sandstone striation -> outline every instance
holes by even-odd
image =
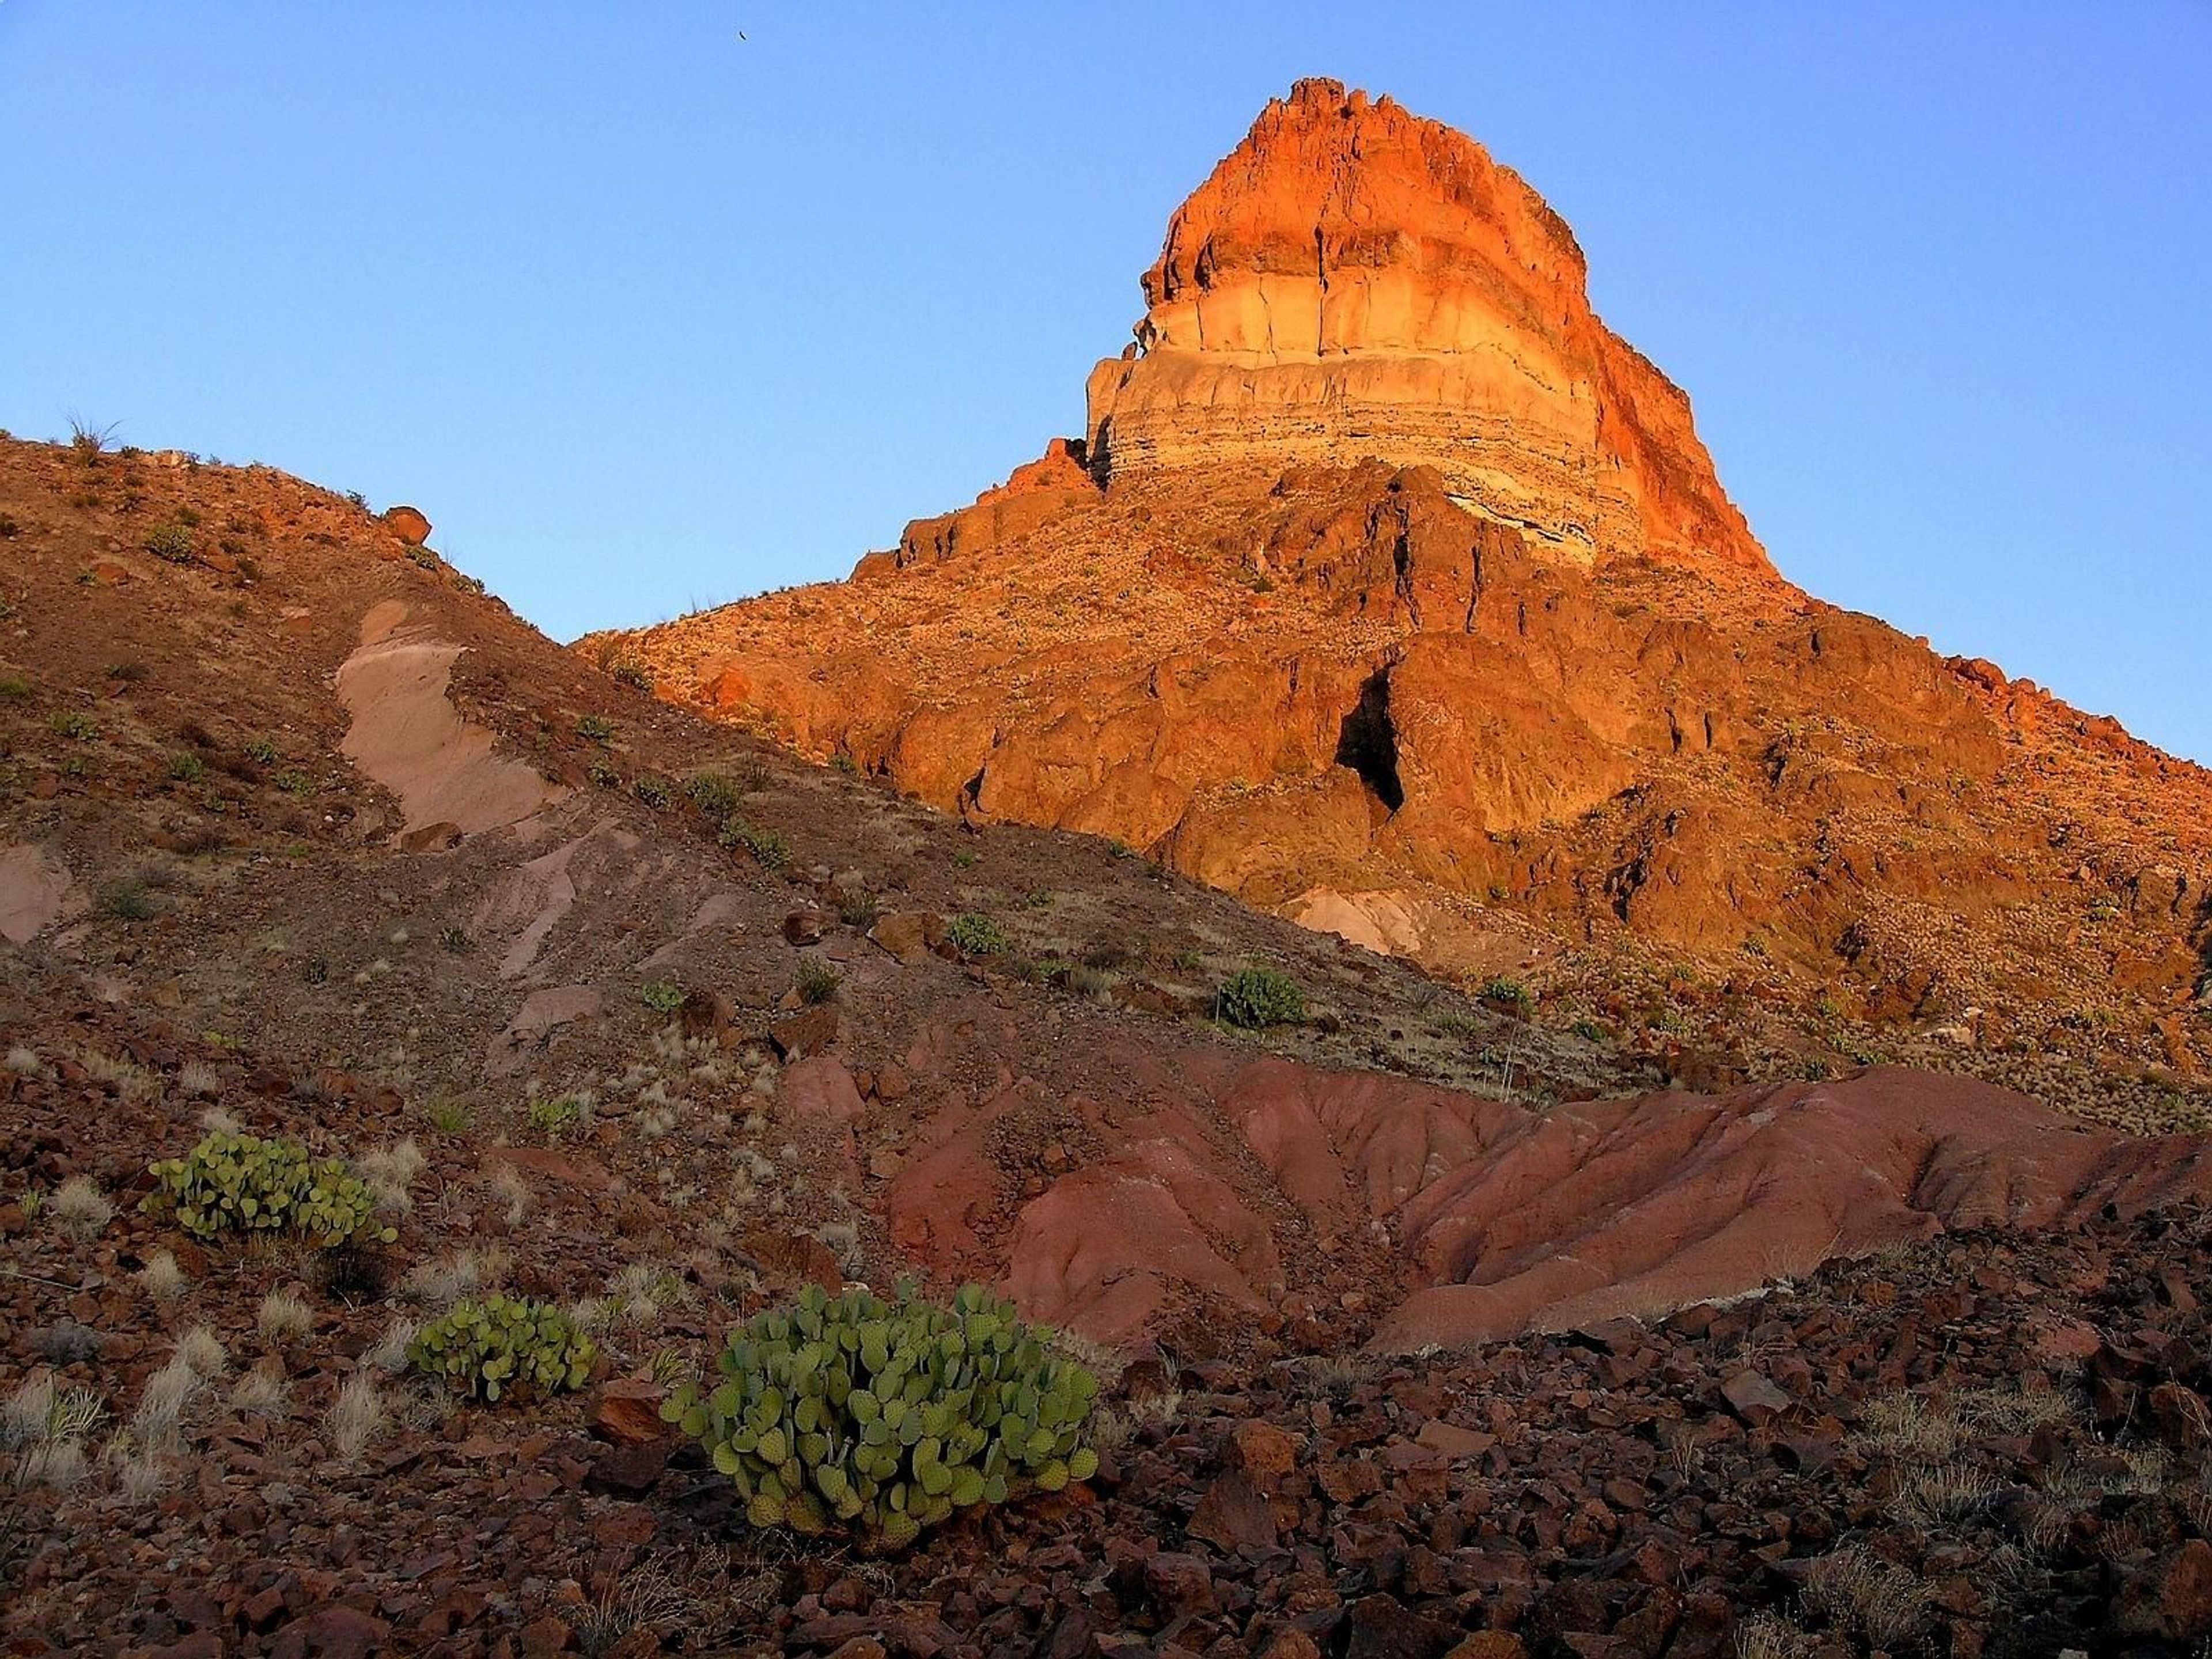
[[[1462,134],[1332,81],[1310,78],[1267,106],[1244,139],[1171,218],[1162,253],[1143,278],[1147,307],[1131,353],[1098,364],[1088,384],[1090,454],[1100,477],[1113,480],[1159,469],[1243,462],[1273,470],[1289,461],[1431,465],[1465,503],[1569,557],[1700,556],[1764,570],[1766,558],[1718,483],[1681,391],[1598,320],[1588,301],[1585,258],[1567,226],[1525,182]]]
[[[1766,1005],[1795,1000],[1819,1035],[1809,1065],[1879,1052],[1836,1030],[1838,1011],[2004,1060],[2002,1080],[2046,1089],[2040,1054],[2108,1047],[2105,1061],[2164,1086],[2203,1077],[2200,1009],[2212,1002],[2212,777],[1978,659],[1946,659],[1876,619],[1824,605],[1778,577],[1721,489],[1680,393],[1591,313],[1574,237],[1527,185],[1459,133],[1325,81],[1277,101],[1176,214],[1150,272],[1138,344],[1091,377],[1090,425],[961,510],[916,521],[844,585],[775,593],[585,647],[641,659],[665,696],[868,773],[972,822],[1013,820],[1115,839],[1212,886],[1461,975],[1543,970],[1562,1002],[1617,996],[1620,951],[1657,951]],[[1635,1017],[1655,1048],[1676,1044],[1656,994]]]

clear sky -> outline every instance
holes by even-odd
[[[429,513],[447,554],[560,637],[842,571],[914,517],[958,505],[1081,421],[1085,372],[1125,342],[1169,211],[1297,76],[1334,75],[1464,128],[1533,182],[1577,230],[1601,313],[1689,390],[1723,479],[1784,571],[1814,592],[2037,679],[2175,750],[2212,759],[2212,1],[1609,4],[108,4],[92,0],[0,0],[0,428],[56,437],[75,411],[137,443],[257,460]]]

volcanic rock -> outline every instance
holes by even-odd
[[[381,516],[384,524],[408,544],[418,546],[426,542],[432,530],[432,525],[424,514],[411,506],[398,505],[386,510]]]
[[[774,594],[580,647],[636,656],[669,697],[857,766],[969,821],[1014,820],[1113,839],[1244,900],[1454,974],[1515,975],[1524,957],[1626,939],[1731,974],[1748,957],[1795,993],[1969,1042],[1978,1066],[2051,1022],[2108,1003],[2113,1028],[2148,1034],[2184,1077],[2202,1063],[2182,1005],[2203,981],[2212,929],[2212,778],[1975,658],[1939,658],[1923,642],[1805,595],[1778,577],[1719,484],[1681,393],[1592,314],[1574,237],[1528,185],[1467,138],[1383,100],[1310,80],[1275,103],[1175,215],[1146,284],[1138,343],[1092,375],[1088,428],[959,512],[918,520],[851,584]],[[874,937],[907,962],[937,941],[889,916]]]
[[[1682,393],[1596,319],[1587,299],[1584,258],[1565,224],[1522,180],[1460,133],[1332,81],[1310,78],[1266,107],[1243,141],[1171,218],[1162,254],[1143,278],[1148,312],[1137,328],[1138,356],[1100,363],[1089,382],[1089,454],[1109,480],[1156,468],[1239,462],[1346,464],[1372,458],[1435,467],[1449,489],[1486,516],[1523,527],[1561,554],[1588,560],[1600,548],[1668,556],[1690,552],[1761,568],[1765,558],[1716,480]]]

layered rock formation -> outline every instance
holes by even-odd
[[[2118,1035],[2126,1067],[2201,1076],[2197,998],[2212,942],[2212,778],[1980,660],[1947,659],[1880,622],[1813,600],[1778,577],[1720,488],[1680,394],[1590,313],[1573,238],[1527,186],[1455,132],[1322,82],[1278,102],[1176,215],[1146,285],[1143,348],[1094,375],[1091,427],[964,509],[911,524],[895,551],[868,556],[850,584],[770,595],[587,647],[641,659],[665,696],[851,763],[945,810],[1115,837],[1216,887],[1456,971],[1482,971],[1499,913],[1548,933],[1554,952],[1651,947],[1760,985],[1756,994],[1949,1032],[1970,1045],[2077,1050],[2080,1029]]]
[[[1098,365],[1088,386],[1090,451],[1102,477],[1234,461],[1278,471],[1287,461],[1430,465],[1472,507],[1569,556],[1703,556],[1760,569],[1766,559],[1717,482],[1682,392],[1602,324],[1589,308],[1584,258],[1566,224],[1520,178],[1461,133],[1329,80],[1304,80],[1265,109],[1245,138],[1171,218],[1162,254],[1143,278],[1147,307],[1133,352]]]

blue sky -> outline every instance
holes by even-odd
[[[1815,592],[2037,679],[2176,750],[2212,761],[2212,0],[2131,0],[2130,4],[1577,5],[890,4],[177,6],[0,0],[0,428],[51,437],[77,411],[138,443],[258,460],[430,514],[447,552],[556,636],[845,571],[913,517],[959,504],[1081,422],[1084,374],[1126,340],[1166,217],[1265,102],[1303,74],[1334,75],[1465,128],[1548,195],[1589,252],[1599,311],[1690,392],[1723,479],[1784,571]]]

